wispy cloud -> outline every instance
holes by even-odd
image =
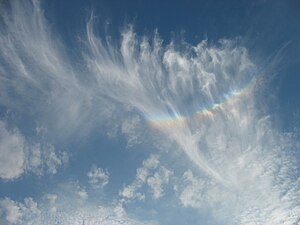
[[[12,1],[10,9],[2,13],[0,43],[0,103],[2,108],[14,110],[20,114],[26,109],[38,118],[55,137],[78,135],[79,127],[83,133],[91,130],[99,124],[106,123],[114,111],[138,114],[140,119],[122,125],[122,132],[129,134],[132,144],[136,141],[133,127],[142,120],[148,124],[148,129],[161,136],[160,142],[167,140],[174,142],[184,157],[180,160],[192,162],[191,169],[183,174],[183,183],[176,185],[176,192],[183,206],[198,208],[208,207],[216,219],[226,218],[229,224],[295,224],[299,219],[299,176],[295,173],[297,166],[293,159],[293,150],[298,146],[292,135],[280,134],[272,124],[269,116],[264,114],[257,108],[255,92],[260,78],[266,70],[259,70],[252,61],[247,49],[233,40],[221,40],[214,45],[205,40],[194,46],[186,44],[178,45],[174,43],[164,44],[157,33],[152,37],[139,37],[130,25],[121,34],[121,40],[119,45],[112,44],[108,38],[97,36],[93,19],[88,22],[86,32],[76,50],[79,54],[80,66],[74,64],[66,52],[63,44],[47,24],[44,18],[38,1]],[[162,185],[167,184],[172,173],[167,168],[159,170],[150,180],[148,172],[154,168],[158,168],[158,159],[154,156],[138,169],[136,178],[132,184],[123,188],[119,195],[125,199],[144,199],[144,194],[136,192],[146,183],[151,187],[155,198],[160,198],[163,194]],[[24,170],[23,148],[25,140],[19,132],[8,131],[0,123],[0,128],[5,141],[3,145],[14,146],[14,152],[1,147],[1,157],[8,157],[15,170],[10,171],[4,166],[1,170],[1,177],[8,179],[18,177]],[[61,164],[54,154],[49,155],[55,164]],[[116,123],[121,119],[116,117],[117,113],[113,118]],[[63,220],[71,218],[65,213]],[[50,171],[55,172],[54,168],[48,166]],[[166,154],[172,154],[169,148]],[[39,155],[38,151],[31,156]]]
[[[201,137],[201,130],[205,129],[203,121],[208,124],[218,124],[215,120],[223,113],[227,113],[228,118],[233,117],[232,120],[239,119],[234,117],[243,116],[253,105],[252,98],[248,104],[222,105],[228,95],[234,91],[238,92],[254,78],[255,67],[249,58],[246,48],[236,46],[234,42],[222,40],[219,46],[209,46],[205,40],[196,46],[190,46],[182,52],[177,51],[173,43],[166,47],[161,46],[161,41],[157,35],[154,37],[152,46],[145,37],[140,42],[131,28],[123,32],[120,52],[114,51],[114,56],[109,50],[113,48],[109,43],[104,43],[93,34],[92,24],[88,24],[87,35],[88,45],[90,52],[85,58],[92,74],[94,75],[102,95],[122,104],[131,106],[142,114],[149,124],[172,140],[174,140],[192,161],[207,174],[218,180],[225,183],[218,171],[207,160],[199,148],[199,144]],[[217,118],[200,118],[201,111],[205,111],[209,114],[213,108]]]

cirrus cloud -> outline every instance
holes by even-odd
[[[256,101],[259,97],[256,93],[268,72],[268,68],[259,69],[252,59],[251,52],[235,40],[221,39],[216,45],[205,40],[196,45],[170,43],[165,45],[157,33],[152,37],[139,37],[130,25],[122,31],[119,45],[97,35],[96,26],[92,18],[87,24],[86,31],[75,50],[79,63],[74,63],[67,50],[44,18],[39,1],[10,1],[10,7],[1,15],[0,54],[0,100],[1,108],[14,110],[18,115],[26,114],[33,125],[39,119],[55,140],[63,140],[68,143],[68,138],[86,134],[106,124],[121,127],[121,131],[127,136],[129,145],[139,143],[142,138],[134,133],[139,132],[136,128],[141,121],[146,124],[150,134],[158,136],[156,145],[170,141],[177,147],[173,149],[166,148],[161,154],[173,154],[187,167],[175,189],[181,206],[195,208],[201,213],[203,209],[209,210],[217,222],[223,220],[230,224],[296,224],[299,220],[299,176],[296,172],[298,167],[293,156],[294,152],[299,146],[293,135],[279,132],[272,123],[271,117],[258,108]],[[44,171],[54,174],[58,171],[55,169],[66,161],[66,154],[57,154],[53,145],[35,143],[31,144],[20,131],[6,128],[5,123],[0,123],[0,174],[2,179],[15,179],[26,171],[32,171],[38,174]],[[147,199],[141,189],[148,185],[155,201],[164,195],[164,188],[175,173],[160,164],[158,155],[152,154],[149,159],[144,160],[132,183],[122,188],[119,193],[122,202]],[[123,210],[119,206],[115,211],[104,207],[98,210],[88,208],[63,211],[55,220],[67,224],[72,220],[80,224],[85,216],[106,215],[105,219],[101,218],[95,221],[110,224],[120,224],[123,218],[115,220],[116,214],[122,215]],[[7,222],[19,223],[22,217],[19,204],[6,199],[3,204],[8,207],[3,211]],[[96,167],[89,172],[90,184],[102,187],[108,183],[108,173]],[[86,200],[88,195],[84,190],[77,190],[76,196],[81,196],[81,200]],[[122,115],[127,114],[130,119],[124,122]],[[73,201],[66,201],[65,205],[73,205]],[[46,212],[43,218],[51,218]],[[131,223],[126,218],[124,223]]]

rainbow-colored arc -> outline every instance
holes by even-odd
[[[193,118],[206,117],[213,117],[216,112],[222,109],[227,106],[233,105],[238,101],[244,96],[246,96],[250,94],[255,86],[257,80],[258,79],[254,77],[250,82],[238,91],[232,91],[224,97],[224,99],[222,102],[201,108],[195,112],[187,116],[178,114],[171,115],[167,114],[164,114],[152,116],[148,116],[146,120],[155,126],[166,126],[185,123],[188,120],[192,120]]]

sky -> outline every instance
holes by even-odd
[[[91,0],[82,1],[36,0],[1,0],[0,5],[0,224],[9,225],[63,225],[67,224],[82,225],[129,224],[174,225],[300,225],[300,99],[299,94],[300,72],[300,3],[295,0],[280,1],[258,0],[199,1]]]

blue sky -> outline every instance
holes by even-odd
[[[26,0],[22,1],[0,1],[0,224],[122,224],[255,225],[298,224],[300,220],[299,133],[300,124],[299,93],[299,33],[298,29],[300,4],[295,1],[141,1],[69,1]]]

